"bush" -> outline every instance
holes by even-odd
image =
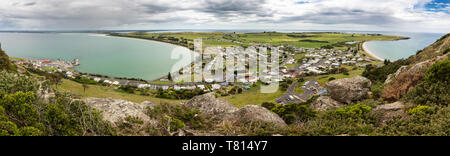
[[[398,136],[450,136],[450,107],[438,108],[434,107],[430,107],[427,113],[422,112],[423,109],[415,109],[420,111],[413,112],[410,117],[406,118],[397,117],[392,120],[386,122],[386,124],[381,127],[377,130],[377,135]]]
[[[13,94],[20,91],[25,93],[30,92],[37,93],[37,92],[39,88],[39,84],[37,81],[30,77],[13,73],[9,73],[4,71],[0,73],[0,95],[3,94]]]
[[[167,103],[163,103],[153,108],[148,108],[147,111],[147,115],[151,117],[152,118],[162,121],[166,121],[166,123],[160,123],[160,129],[163,130],[167,129],[167,123],[170,119],[171,131],[173,131],[183,128],[187,126],[190,128],[195,129],[205,129],[210,127],[211,126],[206,119],[202,116],[201,116],[199,111],[190,109],[184,106],[168,104]]]
[[[448,82],[450,79],[450,60],[446,59],[448,60],[446,60],[439,62],[438,62],[431,66],[427,73],[427,75],[425,78],[426,81],[432,83],[440,82],[444,82],[448,83]]]
[[[409,63],[409,61],[405,60],[399,60],[381,67],[375,67],[368,65],[362,75],[363,76],[369,79],[373,82],[379,81],[380,82],[384,82],[387,78],[387,76],[394,73],[402,66],[408,65]]]
[[[411,109],[407,111],[407,114],[412,115],[414,115],[420,113],[432,113],[431,107],[429,106],[424,106],[420,105],[415,108]]]
[[[290,104],[282,105],[280,104],[271,109],[271,111],[279,115],[287,124],[291,124],[297,122],[303,122],[313,118],[316,116],[316,111],[312,110],[314,109],[309,108],[309,105],[317,98],[312,98],[307,102],[300,104]]]
[[[330,81],[336,80],[336,78],[332,77],[331,77],[327,80]]]
[[[264,102],[262,105],[262,107],[269,109],[267,110],[271,110],[277,105],[271,102]]]
[[[416,87],[406,95],[405,100],[409,102],[414,104],[418,104],[430,106],[442,105],[443,106],[448,106],[450,102],[450,97],[448,91],[449,91],[448,86],[448,84],[440,82],[436,83],[432,83],[424,82]]]
[[[360,104],[356,104],[356,105],[344,107],[342,108],[338,108],[336,111],[337,114],[342,116],[357,117],[361,117],[366,114],[370,112],[373,109],[369,106]]]
[[[365,135],[372,135],[376,130],[376,126],[380,120],[380,116],[374,113],[364,113],[360,116],[354,116],[344,115],[335,110],[329,110],[327,111],[318,113],[317,117],[308,122],[301,126],[303,134],[301,135],[316,136],[325,136],[348,135],[352,136]]]

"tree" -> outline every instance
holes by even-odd
[[[47,79],[49,79],[49,81],[53,84],[55,84],[56,88],[57,89],[58,89],[58,85],[62,82],[61,79],[62,81],[62,76],[60,74],[54,73],[56,74],[52,74],[48,75]]]
[[[90,88],[88,87],[90,86],[86,83],[82,83],[82,88],[83,86],[84,93],[86,93],[86,89]]]
[[[170,71],[168,74],[168,79],[169,81],[173,81]]]

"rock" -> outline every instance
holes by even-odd
[[[87,103],[86,104],[92,107],[101,111],[105,120],[109,121],[114,124],[118,122],[123,121],[126,117],[130,116],[137,117],[144,121],[151,121],[150,117],[145,114],[147,106],[148,107],[155,107],[153,106],[155,105],[150,102],[145,102],[141,104],[139,104],[127,101],[117,99],[107,98],[90,98],[83,100]]]
[[[393,81],[394,79],[395,78],[402,73],[408,70],[408,66],[403,66],[399,68],[396,72],[396,73],[388,75],[388,77],[385,82],[385,84],[387,84]]]
[[[389,111],[395,111],[403,109],[405,107],[403,103],[401,102],[394,102],[396,103],[382,105],[378,106],[377,107],[375,110],[376,111],[382,110]]]
[[[407,115],[402,109],[406,106],[401,102],[396,102],[394,103],[377,106],[377,108],[373,111],[375,111],[382,114],[381,117],[381,123],[385,123],[387,121],[391,120],[395,117],[399,116],[406,117]]]
[[[348,104],[352,102],[353,101],[357,101],[362,99],[366,97],[367,96],[371,86],[371,81],[364,77],[359,76],[352,78],[340,79],[329,82],[326,85],[328,92],[332,99],[336,100],[336,101]]]
[[[239,109],[235,107],[228,102],[224,100],[220,100],[215,98],[215,93],[210,93],[198,96],[197,96],[192,99],[185,104],[185,106],[189,108],[198,110],[202,113],[211,116],[220,118],[227,114],[232,113],[238,110]]]
[[[225,120],[228,121],[235,123],[242,124],[248,124],[258,122],[260,122],[272,124],[277,127],[283,127],[287,126],[283,119],[276,114],[263,107],[255,105],[249,105],[242,108],[235,112],[226,116]]]
[[[339,102],[332,99],[331,97],[327,96],[320,96],[316,101],[311,104],[310,108],[313,109],[320,111],[324,111],[331,108],[338,108],[342,106],[343,106],[343,104]]]

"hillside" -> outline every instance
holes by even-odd
[[[450,98],[449,94],[450,64],[448,57],[450,34],[442,38],[416,55],[406,60],[401,60],[394,62],[386,62],[382,67],[368,66],[361,76],[340,78],[329,82],[325,84],[328,94],[314,97],[304,103],[283,105],[267,101],[262,106],[252,105],[247,105],[242,108],[237,108],[225,100],[216,98],[214,92],[194,97],[187,102],[171,103],[152,101],[146,101],[138,103],[109,98],[84,98],[66,93],[55,91],[51,85],[62,81],[47,73],[38,78],[37,74],[27,71],[20,73],[7,70],[0,72],[0,136],[85,136],[92,135],[97,136],[138,135],[174,136],[199,135],[203,136],[218,135],[234,135],[265,136],[269,135],[306,136],[375,136],[384,135],[389,136],[434,135],[450,136]],[[11,69],[11,64],[7,55],[0,49],[3,69]]]
[[[2,50],[1,43],[0,45],[0,71],[5,70],[12,70],[12,66],[10,60],[9,61],[9,56],[5,53],[6,52]]]
[[[450,50],[450,34],[448,34],[444,36],[431,45],[420,51],[415,55],[414,55],[407,59],[410,63],[411,64],[419,63],[436,57],[446,55]]]

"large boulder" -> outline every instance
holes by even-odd
[[[346,103],[348,104],[354,101],[356,101],[361,100],[367,96],[371,86],[371,81],[364,77],[359,76],[352,78],[340,79],[329,82],[325,85],[331,98],[339,102]]]
[[[343,106],[343,104],[337,101],[332,99],[331,97],[327,96],[320,96],[316,101],[311,104],[310,108],[313,109],[320,111],[324,111],[329,109],[332,108],[338,108],[342,106]]]
[[[228,102],[224,100],[216,99],[215,94],[214,92],[198,96],[195,97],[186,103],[185,102],[185,106],[189,108],[198,110],[202,113],[211,116],[220,118],[227,114],[232,113],[238,110],[239,109],[235,107]]]
[[[227,121],[238,124],[242,124],[246,125],[259,122],[273,124],[273,126],[279,127],[283,127],[287,126],[287,125],[282,118],[281,118],[276,114],[263,107],[255,105],[248,105],[231,114],[230,114],[225,117],[225,121]]]
[[[146,115],[146,108],[149,107],[155,107],[153,106],[155,105],[150,102],[144,102],[140,104],[122,100],[109,98],[90,98],[83,100],[87,103],[86,104],[96,109],[101,111],[105,120],[109,121],[114,124],[123,121],[127,116],[138,117],[144,121],[151,121],[150,117]]]

